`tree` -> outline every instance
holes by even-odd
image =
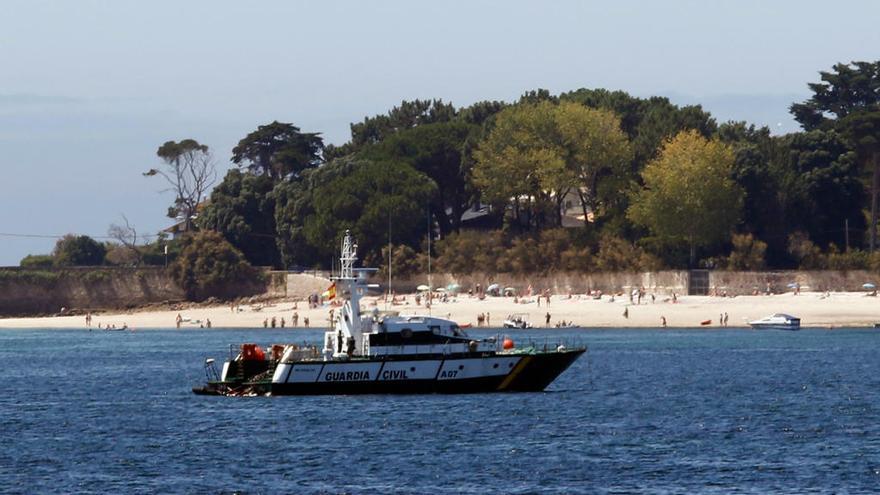
[[[182,251],[171,267],[171,275],[185,292],[190,300],[203,300],[209,297],[231,298],[258,292],[259,273],[246,262],[243,255],[223,238],[218,232],[202,231],[193,235],[184,237]]]
[[[240,167],[246,164],[248,169],[255,173],[268,175],[274,182],[289,176],[296,178],[305,170],[316,167],[322,163],[323,140],[319,133],[302,133],[299,128],[289,123],[274,122],[260,126],[241,140],[232,151],[232,161]]]
[[[493,128],[475,151],[474,184],[480,188],[484,199],[502,208],[512,202],[512,211],[517,224],[529,227],[540,227],[545,221],[545,217],[552,209],[552,196],[564,196],[575,184],[575,175],[565,171],[565,152],[557,132],[554,103],[545,101],[535,104],[522,104],[506,108],[496,116]],[[559,211],[551,214],[551,221],[559,223]]]
[[[599,179],[604,176],[626,177],[625,169],[631,157],[631,151],[629,141],[621,129],[621,123],[619,117],[609,110],[588,108],[574,103],[561,102],[557,110],[557,123],[561,137],[566,149],[566,168],[576,175],[578,183],[576,190],[580,198],[585,220],[590,212],[597,216],[599,204]],[[622,194],[622,190],[617,191]]]
[[[780,188],[785,194],[785,205],[782,216],[789,232],[800,230],[808,233],[810,238],[820,246],[827,249],[832,244],[843,246],[848,244],[845,229],[847,225],[852,232],[864,232],[866,225],[862,209],[865,201],[865,189],[859,179],[860,166],[855,152],[851,151],[845,140],[834,130],[814,130],[807,132],[791,134],[778,138],[786,151],[781,165],[785,173]],[[858,236],[852,235],[849,244],[856,248],[863,244]],[[777,236],[786,232],[778,231]]]
[[[870,250],[873,252],[877,245],[878,195],[880,191],[880,121],[880,61],[874,62],[861,61],[848,64],[835,64],[830,72],[820,71],[821,82],[807,84],[814,95],[805,102],[791,105],[790,111],[806,131],[835,129],[848,139],[850,145],[858,154],[864,169],[871,172],[871,191]]]
[[[427,124],[397,132],[376,145],[366,147],[360,155],[366,158],[377,161],[402,161],[428,176],[435,183],[438,193],[436,199],[432,204],[432,212],[437,221],[442,237],[459,229],[462,214],[473,202],[474,193],[470,183],[470,162],[467,157],[467,140],[478,131],[477,127],[466,123],[453,121]]]
[[[382,141],[389,136],[395,133],[422,125],[440,122],[446,122],[452,120],[456,114],[456,110],[454,106],[439,99],[433,100],[417,100],[411,101],[402,101],[400,105],[393,108],[385,115],[365,118],[363,122],[351,124],[351,144],[356,148],[369,144],[374,144]]]
[[[83,235],[78,236],[73,234],[68,234],[57,241],[53,253],[56,265],[61,266],[97,266],[103,264],[106,253],[106,249],[104,245],[87,236]]]
[[[357,241],[363,257],[380,255],[381,249],[388,241],[389,227],[392,243],[418,247],[427,234],[426,208],[437,193],[435,184],[426,176],[404,163],[395,162],[354,161],[344,166],[351,171],[319,185],[312,190],[311,202],[314,213],[303,219],[303,231],[306,239],[318,252],[334,253],[345,230],[350,230]]]
[[[552,204],[552,224],[560,226],[563,201],[570,191],[575,190],[581,198],[585,218],[591,213],[595,214],[598,208],[596,191],[601,177],[619,170],[629,162],[630,152],[627,139],[621,130],[619,119],[609,110],[588,108],[573,102],[552,103],[548,100],[534,104],[521,104],[504,110],[495,118],[495,126],[476,151],[475,183],[483,188],[487,196],[496,202],[504,202],[514,197],[514,210],[518,215],[521,201],[534,210],[532,216],[540,221],[539,212],[546,209],[545,204]]]
[[[216,170],[215,163],[208,147],[192,139],[186,139],[179,142],[168,141],[158,148],[157,155],[165,164],[167,170],[151,169],[142,175],[149,177],[154,176],[161,176],[167,181],[176,196],[174,204],[169,210],[169,217],[174,218],[182,215],[186,232],[191,230],[193,220],[196,216],[200,204],[216,179]]]
[[[107,235],[111,238],[116,240],[120,243],[122,250],[119,254],[114,256],[115,261],[118,265],[120,261],[137,266],[141,264],[142,254],[137,244],[138,240],[138,235],[136,230],[129,222],[126,216],[121,215],[125,225],[115,224],[110,224]]]
[[[279,266],[280,260],[276,240],[274,183],[268,175],[256,175],[247,171],[233,169],[228,171],[222,182],[212,191],[209,203],[200,214],[197,225],[201,228],[220,232],[229,242],[243,253],[250,264],[258,266]]]
[[[695,264],[696,248],[725,238],[738,221],[742,202],[742,190],[730,177],[734,161],[734,154],[730,147],[716,140],[707,140],[694,131],[685,131],[668,141],[661,151],[659,156],[648,164],[642,174],[644,188],[636,192],[627,214],[633,222],[644,226],[660,237],[681,240],[689,245],[691,266]]]

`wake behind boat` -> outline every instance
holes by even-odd
[[[322,350],[316,346],[274,345],[266,352],[254,344],[243,344],[239,353],[224,364],[221,373],[215,372],[213,359],[207,359],[205,365],[209,380],[205,386],[192,389],[197,394],[226,395],[289,395],[322,394],[518,392],[543,390],[587,350],[583,346],[567,347],[561,344],[515,348],[513,341],[499,338],[475,339],[468,336],[454,321],[430,316],[380,315],[376,309],[370,314],[361,314],[359,302],[369,288],[378,287],[367,283],[367,278],[375,269],[354,267],[357,247],[346,231],[341,254],[341,271],[330,290],[331,299],[340,290],[344,302],[334,321],[334,327],[325,332]]]

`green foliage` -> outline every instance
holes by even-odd
[[[107,252],[105,256],[105,263],[116,266],[136,266],[140,262],[139,253],[125,245],[106,243]]]
[[[427,273],[427,254],[419,253],[414,249],[407,245],[392,246],[391,251],[392,255],[391,259],[392,277],[410,277],[417,274]],[[374,258],[367,260],[368,265],[379,267],[378,276],[384,280],[388,278],[389,254],[389,246],[384,246],[381,251],[381,259]]]
[[[543,99],[537,103],[525,103],[505,109],[496,116],[492,130],[475,151],[476,167],[474,173],[475,184],[482,189],[485,198],[498,205],[505,205],[513,198],[514,204],[513,211],[519,224],[531,227],[540,227],[545,224],[556,226],[561,225],[562,205],[568,192],[576,191],[581,198],[585,214],[597,211],[597,192],[599,178],[604,174],[613,176],[629,162],[630,151],[627,139],[620,128],[620,121],[612,112],[588,108],[576,103],[566,102],[555,104]]]
[[[177,259],[170,267],[170,273],[191,300],[203,300],[209,297],[231,298],[247,294],[260,282],[259,273],[248,264],[241,252],[236,249],[218,233],[209,231],[202,231],[184,238],[182,251]]]
[[[830,244],[845,245],[844,221],[848,219],[851,232],[864,232],[866,226],[862,210],[866,199],[864,187],[860,180],[860,167],[855,155],[835,131],[814,131],[787,135],[779,140],[788,151],[784,178],[780,186],[786,196],[786,211],[790,213],[786,219],[787,227],[811,233],[811,237],[820,247],[827,248]],[[862,236],[851,235],[851,245],[855,247],[862,245]]]
[[[469,140],[480,131],[477,126],[459,121],[448,121],[420,125],[415,127],[398,131],[379,143],[365,148],[360,155],[368,160],[406,163],[416,170],[428,176],[434,183],[439,193],[431,205],[431,211],[439,226],[442,236],[459,229],[461,216],[473,200],[474,192],[470,186],[470,162],[467,157]]]
[[[864,170],[869,171],[873,177],[870,183],[871,199],[869,228],[870,232],[870,250],[873,251],[877,244],[878,203],[880,200],[880,62],[853,62],[849,64],[835,64],[831,72],[820,72],[822,82],[808,84],[814,95],[803,103],[791,105],[791,112],[807,131],[820,130],[835,130],[846,139],[848,146],[855,151]]]
[[[663,264],[659,259],[624,239],[607,235],[603,235],[599,243],[599,249],[596,256],[596,271],[611,272],[626,271],[630,272],[656,270],[662,268]]]
[[[456,274],[464,274],[477,272],[488,273],[496,273],[507,271],[502,260],[505,250],[504,238],[501,231],[483,231],[463,230],[452,234],[437,242],[433,249],[436,256],[435,266],[438,271]]]
[[[94,266],[103,264],[106,253],[106,249],[104,245],[85,235],[77,236],[72,234],[68,234],[57,241],[53,253],[56,266]]]
[[[422,125],[440,122],[447,122],[453,119],[457,113],[455,107],[451,104],[447,104],[439,100],[425,100],[403,101],[400,106],[394,107],[385,115],[365,118],[363,122],[351,124],[352,145],[359,147],[364,145],[378,143],[397,132]]]
[[[60,272],[39,270],[0,270],[0,282],[19,283],[25,283],[38,285],[48,287],[52,287],[60,280],[61,276]]]
[[[738,220],[742,201],[742,190],[730,177],[734,159],[733,152],[730,147],[719,142],[706,140],[693,130],[681,133],[666,144],[658,158],[649,163],[642,174],[646,188],[636,192],[628,214],[633,221],[648,228],[658,236],[667,239],[681,239],[688,243],[691,252],[690,261],[692,265],[695,261],[695,248],[725,239]]]
[[[733,249],[727,261],[727,269],[732,270],[758,271],[765,269],[765,253],[767,248],[767,244],[757,239],[751,234],[733,234],[732,239]]]
[[[257,175],[236,169],[228,170],[224,179],[211,193],[210,202],[204,209],[198,220],[199,228],[220,232],[229,242],[243,253],[250,264],[258,266],[280,266],[280,256],[276,242],[275,208],[274,183],[268,175]]]
[[[274,181],[290,176],[297,177],[305,170],[316,167],[322,162],[321,154],[324,148],[323,140],[318,133],[302,133],[299,128],[291,124],[274,121],[269,124],[260,126],[241,140],[233,150],[232,162],[240,166],[247,165],[248,169],[254,173],[267,175]]]
[[[54,263],[54,257],[49,255],[26,255],[20,262],[20,267],[31,269],[49,269],[53,267]]]
[[[796,120],[807,130],[812,130],[829,125],[832,116],[837,119],[842,119],[854,113],[862,112],[868,108],[877,109],[880,104],[880,62],[866,62],[862,61],[849,64],[839,63],[834,65],[831,71],[820,71],[821,82],[807,84],[814,95],[805,102],[791,105],[791,112]]]
[[[821,249],[814,244],[803,232],[795,232],[788,237],[788,250],[792,257],[799,265],[800,269],[823,269],[826,265],[822,255]]]
[[[428,177],[402,162],[388,161],[377,162],[349,157],[336,160],[305,175],[302,183],[279,186],[276,190],[277,207],[276,220],[279,229],[280,247],[286,266],[307,266],[317,263],[328,263],[338,250],[338,243],[346,230],[350,230],[358,242],[361,256],[378,256],[388,239],[389,227],[393,243],[418,246],[427,233],[427,206],[437,193],[436,186]]]

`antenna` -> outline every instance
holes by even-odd
[[[392,222],[391,211],[389,208],[388,213],[388,248],[389,252],[388,257],[388,285],[386,293],[386,310],[388,310],[388,306],[389,302],[388,299],[391,295],[392,271],[392,262],[393,252],[391,232],[392,232]]]
[[[427,245],[428,263],[428,284],[429,290],[428,299],[429,303],[428,307],[429,315],[431,314],[431,306],[430,302],[433,296],[432,274],[431,271],[431,245],[432,231],[431,218],[430,203],[428,203],[428,241]]]

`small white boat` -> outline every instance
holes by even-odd
[[[526,329],[532,328],[532,325],[528,321],[528,313],[516,313],[507,316],[507,317],[503,322],[503,328],[507,328]]]
[[[778,313],[773,315],[749,322],[750,326],[755,329],[791,330],[800,330],[800,318],[795,317],[787,314]]]

